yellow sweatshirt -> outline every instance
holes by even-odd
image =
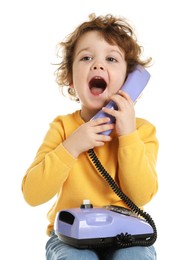
[[[55,216],[57,212],[63,209],[80,207],[84,199],[89,199],[93,206],[102,206],[112,204],[127,207],[122,200],[114,193],[109,185],[94,166],[89,157],[88,152],[81,153],[76,160],[63,146],[62,142],[76,129],[84,122],[80,116],[80,110],[64,116],[58,116],[50,125],[50,127],[39,149],[33,162],[27,171],[22,182],[22,191],[25,199],[30,205],[35,206],[47,202],[56,195],[56,201],[48,213],[49,224],[47,228],[48,236],[53,229]],[[158,182],[156,170],[156,164],[158,149],[158,144],[155,127],[149,122],[143,119],[137,118],[136,121],[137,127],[136,131],[128,135],[117,138],[113,132],[112,135],[113,138],[111,142],[107,142],[103,147],[99,147],[94,149],[97,156],[106,170],[116,182],[124,193],[139,207],[142,207],[151,200],[156,193],[158,188]]]

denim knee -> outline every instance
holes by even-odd
[[[148,247],[136,247],[124,248],[112,251],[110,249],[109,251],[104,259],[109,260],[146,260],[156,260],[156,252],[154,247],[152,246]]]
[[[99,260],[99,258],[96,252],[92,250],[84,249],[78,249],[68,245],[59,240],[59,238],[55,235],[53,235],[48,241],[46,245],[46,260],[69,260],[73,259],[78,260]]]

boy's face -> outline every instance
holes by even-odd
[[[98,31],[91,31],[86,33],[78,40],[75,51],[74,55],[73,70],[73,83],[70,87],[74,87],[80,100],[82,108],[82,112],[85,116],[86,113],[92,116],[107,103],[110,99],[110,97],[118,91],[124,82],[126,77],[127,65],[124,52],[116,45],[111,45],[107,43]]]

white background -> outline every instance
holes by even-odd
[[[37,260],[44,260],[44,247],[47,239],[45,232],[47,223],[46,214],[53,201],[37,207],[31,207],[24,201],[21,191],[21,181],[46,133],[49,124],[57,115],[68,113],[79,107],[74,102],[62,97],[55,82],[54,72],[56,67],[52,65],[56,60],[56,45],[80,23],[88,19],[88,14],[94,12],[98,15],[110,13],[128,18],[136,28],[139,41],[144,47],[146,56],[152,56],[154,61],[153,65],[149,70],[151,74],[151,79],[147,88],[142,97],[136,105],[137,116],[145,118],[156,125],[160,147],[157,168],[159,179],[159,191],[155,197],[145,208],[151,215],[157,225],[158,233],[158,238],[155,244],[158,254],[158,260],[166,260],[176,259],[176,254],[181,260],[183,249],[183,219],[181,214],[184,192],[182,179],[184,170],[183,164],[184,158],[183,149],[183,86],[184,67],[183,62],[184,58],[183,49],[184,45],[183,30],[184,19],[182,1],[112,0],[90,0],[63,1],[55,0],[49,1],[45,0],[15,1],[6,0],[0,2],[0,106],[1,124],[0,145],[1,157],[0,172],[1,176],[0,203],[0,222],[1,250],[5,255],[4,259]]]

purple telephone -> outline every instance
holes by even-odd
[[[117,206],[110,205],[102,208],[93,208],[92,204],[82,204],[80,208],[76,208],[64,210],[58,212],[55,221],[54,226],[55,232],[59,239],[67,244],[71,245],[77,248],[93,248],[106,247],[113,246],[122,248],[125,247],[137,246],[150,244],[150,243],[154,238],[154,231],[151,225],[142,218],[138,216],[131,211],[125,208]]]

